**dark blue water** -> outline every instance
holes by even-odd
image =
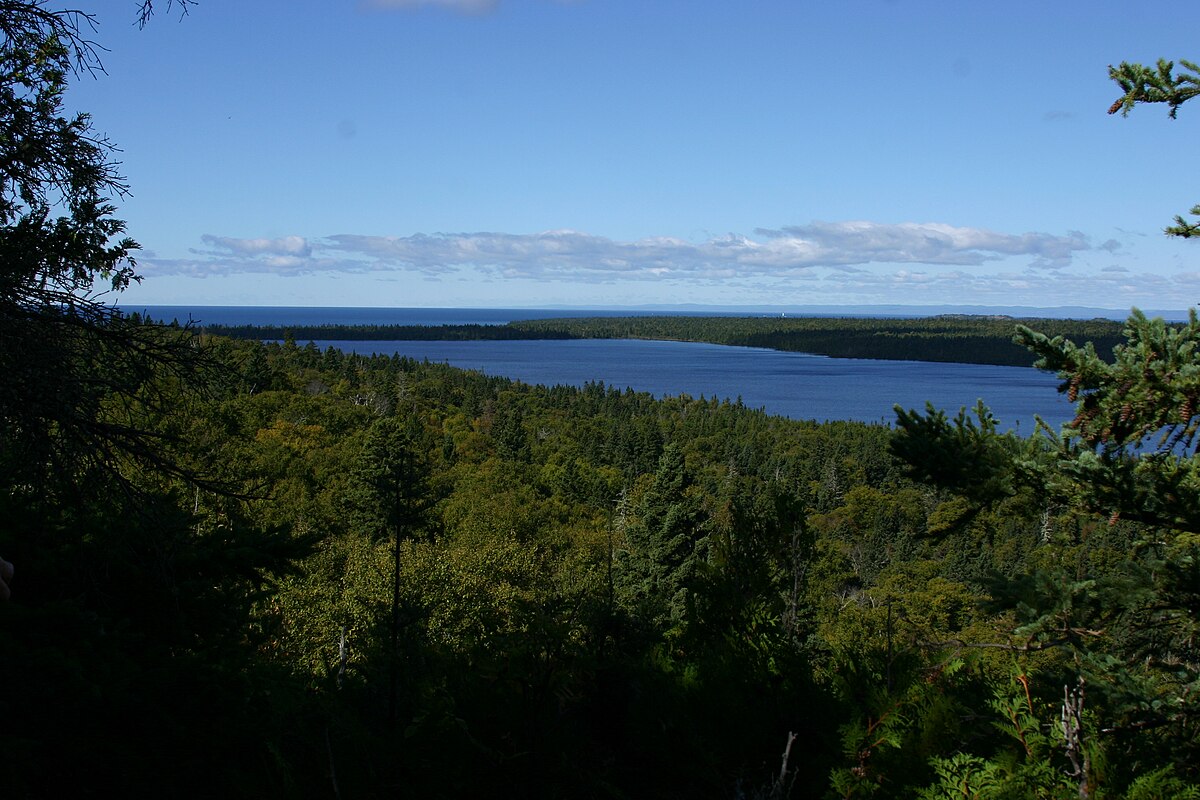
[[[581,385],[594,380],[622,389],[627,387],[661,396],[684,394],[734,400],[740,397],[746,406],[797,419],[893,422],[893,405],[923,409],[927,400],[952,414],[982,398],[1007,429],[1032,432],[1036,413],[1055,427],[1070,418],[1073,406],[1057,393],[1055,377],[1032,369],[964,364],[833,358],[763,349],[695,343],[633,340],[570,340],[562,341],[449,342],[441,341],[366,341],[316,342],[323,349],[328,346],[360,353],[394,353],[539,384]]]
[[[893,422],[893,405],[923,409],[927,400],[951,414],[983,398],[1005,427],[1031,433],[1036,413],[1055,427],[1071,417],[1072,407],[1056,390],[1056,377],[1032,369],[978,365],[831,358],[761,349],[692,343],[625,340],[456,342],[319,342],[359,353],[396,353],[538,384],[580,385],[593,381],[668,397],[683,394],[733,400],[740,397],[747,406],[798,419]],[[546,309],[441,309],[151,306],[124,310],[146,312],[156,319],[213,324],[395,324],[402,325],[499,324],[519,320],[572,316],[627,316],[663,313],[655,311]]]

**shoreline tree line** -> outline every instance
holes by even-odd
[[[563,318],[512,322],[502,325],[233,325],[211,324],[201,326],[210,333],[244,339],[314,341],[402,341],[406,340],[489,341],[585,339],[658,339],[765,348],[835,357],[948,362],[1030,367],[1037,358],[1013,340],[1017,322],[1054,336],[1062,336],[1080,345],[1090,341],[1106,358],[1122,340],[1123,323],[1107,320],[1012,319],[1008,317],[951,315],[915,319],[734,317],[724,316],[656,316]]]

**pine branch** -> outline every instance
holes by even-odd
[[[1135,63],[1122,62],[1118,67],[1109,66],[1109,76],[1122,88],[1123,94],[1108,109],[1109,114],[1120,112],[1124,117],[1139,103],[1167,103],[1169,116],[1175,118],[1179,107],[1200,93],[1200,67],[1190,61],[1180,59],[1181,68],[1191,73],[1182,72],[1175,74],[1175,63],[1161,58],[1154,68]]]
[[[1196,236],[1200,236],[1200,221],[1196,222],[1188,222],[1182,216],[1176,215],[1175,220],[1176,224],[1168,227],[1163,230],[1169,235],[1184,238],[1190,238]],[[1191,209],[1189,214],[1196,216],[1200,216],[1200,203]]]
[[[1119,85],[1123,93],[1107,110],[1110,115],[1119,112],[1125,117],[1138,103],[1164,103],[1168,105],[1170,119],[1175,119],[1180,106],[1200,94],[1200,66],[1193,62],[1181,59],[1179,73],[1175,72],[1175,63],[1161,58],[1154,68],[1135,63],[1122,62],[1118,67],[1109,66],[1109,77]],[[1200,235],[1200,222],[1190,224],[1181,216],[1175,216],[1175,225],[1169,226],[1164,231],[1167,235],[1188,238]],[[1189,213],[1193,215],[1200,215],[1200,204],[1193,207]]]

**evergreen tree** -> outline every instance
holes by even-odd
[[[1182,326],[1149,319],[1135,309],[1124,327],[1124,341],[1105,359],[1092,344],[1081,346],[1019,326],[1014,340],[1037,355],[1037,367],[1058,373],[1061,391],[1076,405],[1075,417],[1056,433],[1042,423],[1041,435],[1026,441],[998,433],[993,418],[981,404],[973,419],[963,412],[952,422],[931,409],[924,415],[899,409],[893,448],[916,477],[957,493],[969,502],[940,532],[964,526],[976,512],[1019,496],[1046,509],[1034,559],[1027,571],[994,583],[991,596],[1013,619],[1009,641],[980,643],[1024,654],[1046,652],[1038,678],[1019,670],[1020,692],[997,691],[998,724],[1012,723],[1021,747],[991,759],[964,753],[931,761],[939,779],[922,797],[1023,795],[1097,797],[1114,788],[1136,796],[1196,796],[1177,776],[1196,781],[1200,667],[1200,451],[1197,403],[1200,398],[1200,324],[1193,309]],[[1166,103],[1172,118],[1180,106],[1200,93],[1200,69],[1189,61],[1177,75],[1171,62],[1161,60],[1155,68],[1125,63],[1109,71],[1124,93],[1108,111],[1126,113],[1139,103]],[[1178,218],[1168,234],[1185,237],[1200,235],[1200,226]],[[1087,557],[1105,537],[1116,540],[1101,561]],[[1053,516],[1065,519],[1069,526],[1056,532]]]
[[[0,483],[7,486],[78,486],[98,476],[117,479],[128,488],[130,462],[177,474],[185,471],[163,446],[163,431],[151,432],[137,413],[144,407],[166,411],[178,386],[205,382],[210,361],[188,333],[122,317],[103,297],[137,280],[133,255],[138,247],[115,214],[114,200],[128,191],[113,157],[114,145],[94,131],[88,114],[66,114],[63,102],[71,77],[100,70],[97,49],[80,30],[94,21],[82,12],[51,10],[43,0],[0,3],[0,375]],[[178,383],[166,388],[164,378]]]
[[[390,646],[388,651],[389,671],[389,718],[395,720],[398,690],[400,634],[402,625],[401,592],[402,542],[413,535],[421,523],[422,516],[429,501],[427,482],[428,471],[413,434],[400,419],[384,417],[375,421],[368,430],[359,465],[359,478],[361,489],[358,505],[366,524],[378,537],[391,539],[393,563],[391,613],[389,626]]]
[[[1194,61],[1180,60],[1181,69],[1177,71],[1174,62],[1161,58],[1153,68],[1137,63],[1122,62],[1118,67],[1109,67],[1110,78],[1119,85],[1123,93],[1108,110],[1109,115],[1119,112],[1125,117],[1138,103],[1167,104],[1170,118],[1174,119],[1180,106],[1200,94],[1200,67]],[[1180,215],[1176,215],[1175,224],[1164,229],[1168,235],[1188,238],[1200,235],[1200,222],[1189,222]],[[1189,214],[1200,216],[1200,204],[1190,210]]]
[[[700,565],[704,563],[705,536],[700,523],[700,509],[693,496],[688,493],[689,479],[685,469],[683,453],[678,444],[672,443],[666,447],[660,459],[651,484],[634,508],[634,513],[625,528],[625,542],[616,562],[617,585],[622,602],[643,622],[660,631],[679,626],[684,622],[696,583]]]

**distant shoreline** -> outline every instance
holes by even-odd
[[[328,324],[304,325],[276,324],[200,324],[200,329],[210,334],[242,339],[309,341],[491,341],[594,339],[640,339],[698,342],[720,345],[756,347],[841,358],[920,361],[1026,367],[1034,366],[1034,355],[1012,341],[1017,324],[1025,324],[1052,337],[1061,336],[1080,344],[1091,341],[1103,357],[1110,353],[1113,346],[1123,341],[1123,324],[1110,320],[1017,319],[1000,315],[974,316],[951,314],[911,319],[881,318],[766,317],[708,316],[703,315],[568,317],[521,320],[504,324]]]
[[[1131,308],[1106,308],[1083,306],[1051,306],[922,305],[918,306],[887,304],[865,305],[735,305],[709,306],[693,304],[617,306],[563,305],[519,307],[468,307],[446,306],[409,307],[373,306],[328,306],[152,304],[119,303],[119,307],[127,313],[146,313],[155,318],[179,318],[182,323],[190,316],[196,318],[253,314],[291,315],[289,322],[299,323],[314,316],[325,318],[342,314],[357,319],[371,318],[377,321],[414,313],[429,315],[441,312],[455,314],[512,313],[514,320],[566,316],[610,316],[687,315],[818,317],[888,318],[916,318],[957,314],[972,316],[1001,316],[1019,319],[1106,319],[1123,322],[1130,314]],[[1143,309],[1148,317],[1161,317],[1170,322],[1187,321],[1188,309]]]

